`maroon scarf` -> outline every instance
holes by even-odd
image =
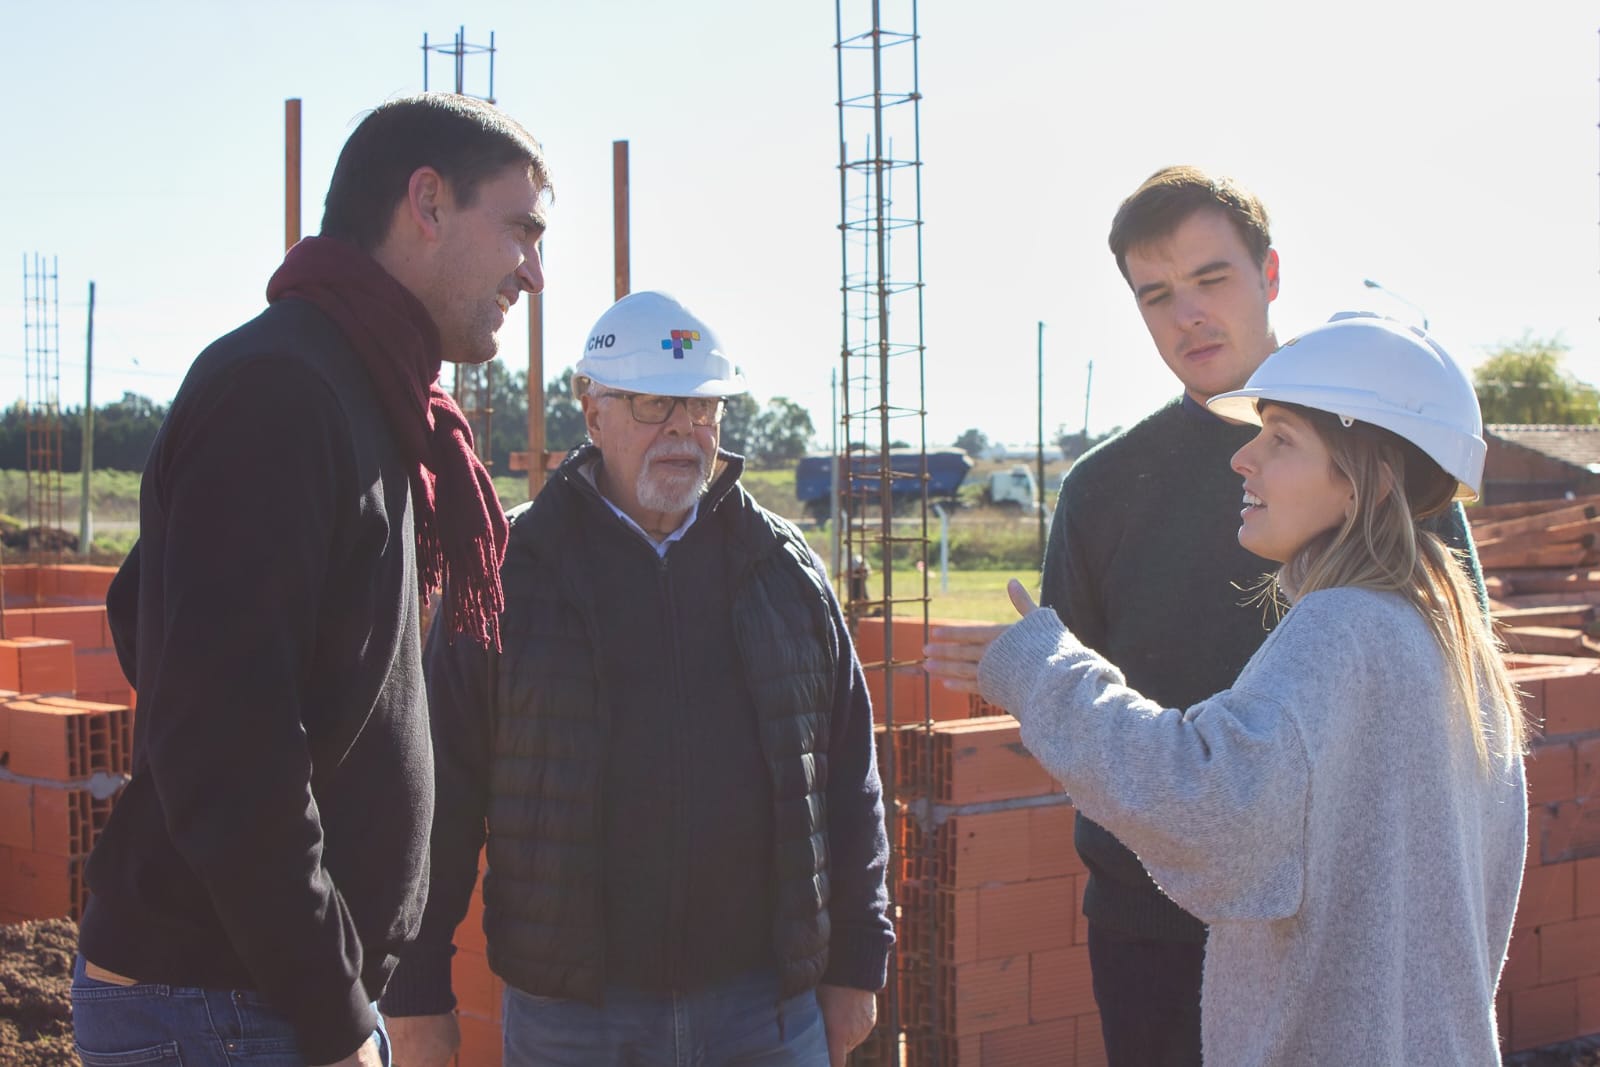
[[[499,616],[505,604],[499,575],[509,527],[488,473],[474,451],[472,432],[457,404],[438,382],[441,360],[438,328],[420,301],[366,253],[343,241],[313,236],[296,243],[267,285],[269,303],[291,296],[309,301],[336,323],[365,367],[388,423],[413,469],[412,478],[419,578],[425,596],[444,585],[449,591],[446,620],[454,631],[499,649]]]

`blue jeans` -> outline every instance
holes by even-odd
[[[824,1027],[815,994],[811,990],[780,1001],[777,974],[759,971],[710,988],[684,993],[657,993],[618,987],[608,987],[602,1007],[577,1001],[531,995],[507,986],[504,999],[504,1067],[827,1067],[829,1061]]]
[[[171,1065],[175,1067],[306,1067],[291,1025],[267,1006],[255,992],[176,987],[150,983],[122,986],[86,977],[82,956],[75,960],[71,993],[75,1047],[84,1067],[123,1067],[127,1065]],[[388,1041],[381,1018],[375,1034],[383,1064],[390,1064]]]

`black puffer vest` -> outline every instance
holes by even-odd
[[[606,984],[603,872],[605,775],[609,713],[595,650],[608,632],[608,614],[586,578],[605,566],[589,523],[614,520],[581,469],[598,456],[590,445],[572,454],[535,502],[514,514],[503,578],[510,605],[502,621],[503,653],[494,669],[494,755],[489,777],[488,871],[483,882],[490,967],[514,987],[535,994],[599,1002]],[[839,656],[826,600],[826,579],[797,529],[763,509],[736,483],[742,461],[724,453],[725,468],[702,501],[697,523],[715,523],[725,543],[739,665],[750,694],[773,790],[774,954],[785,997],[816,985],[827,966],[830,933],[826,794],[831,717]]]

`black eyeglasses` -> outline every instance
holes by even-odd
[[[617,392],[605,392],[597,395],[596,399],[621,398],[628,400],[630,412],[636,422],[651,425],[659,425],[670,419],[678,404],[682,404],[689,416],[692,425],[703,427],[715,425],[720,422],[725,408],[724,397],[680,397],[652,394],[644,394]]]

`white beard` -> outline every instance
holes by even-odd
[[[656,446],[647,456],[636,483],[636,494],[641,506],[647,510],[671,514],[687,511],[707,490],[712,468],[712,456],[693,444],[686,442],[683,446],[665,445]],[[693,457],[699,461],[699,474],[691,483],[682,484],[676,474],[652,475],[652,465],[655,460],[681,458]]]

